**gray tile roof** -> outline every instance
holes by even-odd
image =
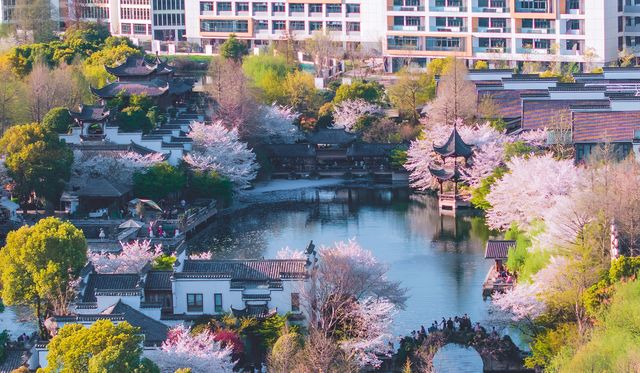
[[[487,243],[485,253],[485,259],[506,259],[507,257],[509,248],[515,247],[516,242],[511,240],[489,240]]]
[[[96,293],[121,293],[119,294],[128,293],[139,292],[140,290],[139,284],[140,278],[138,274],[102,274],[92,273],[89,276],[85,290],[82,298],[82,302],[97,302]]]
[[[347,150],[347,157],[385,157],[389,156],[391,151],[394,149],[403,147],[399,144],[368,143],[353,143]]]
[[[320,128],[314,132],[306,134],[307,141],[313,144],[334,144],[345,145],[355,141],[356,135],[347,132],[342,129]]]
[[[152,62],[146,61],[144,57],[134,56],[128,56],[126,61],[119,65],[114,67],[105,66],[105,70],[109,73],[118,77],[140,77],[158,74],[161,75],[168,74],[173,71],[167,66],[166,61],[161,61],[157,58]]]
[[[172,271],[155,271],[153,270],[148,272],[145,281],[145,290],[156,290],[154,291],[163,290],[172,290],[171,281]]]
[[[138,311],[126,304],[120,301],[118,301],[115,305],[111,306],[104,310],[101,314],[122,316],[124,320],[133,326],[140,328],[141,333],[145,335],[145,345],[157,345],[161,343],[165,340],[169,329],[168,326]]]
[[[316,153],[316,148],[308,144],[272,144],[268,145],[267,149],[270,155],[276,157],[288,157],[307,158],[311,158],[315,157]]]
[[[227,278],[238,281],[266,281],[306,277],[305,260],[283,259],[271,259],[269,260],[185,260],[183,271],[174,274],[174,278]]]
[[[17,349],[7,349],[5,358],[0,364],[0,373],[9,373],[23,365],[27,362],[29,355],[28,351]]]
[[[84,184],[74,193],[81,197],[93,197],[116,198],[124,196],[131,191],[131,188],[111,182],[102,177],[95,178],[84,179]]]

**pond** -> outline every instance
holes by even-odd
[[[408,290],[409,297],[405,309],[396,316],[393,328],[395,335],[405,335],[423,325],[427,328],[434,321],[467,313],[474,322],[487,320],[487,303],[483,301],[481,287],[491,263],[484,259],[484,248],[489,232],[480,216],[460,216],[456,218],[439,215],[436,197],[412,194],[405,188],[372,189],[336,187],[300,192],[291,192],[298,201],[256,206],[237,213],[222,217],[190,242],[191,251],[212,250],[217,258],[274,258],[279,250],[285,247],[303,250],[312,239],[317,246],[330,245],[336,241],[355,239],[365,248],[371,250],[378,260],[389,264],[389,277],[402,283]]]

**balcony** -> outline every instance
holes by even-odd
[[[467,31],[467,27],[463,26],[431,26],[429,30],[433,32],[465,32]]]
[[[584,30],[580,29],[567,29],[569,30],[565,30],[565,34],[568,35],[584,35]]]
[[[466,12],[467,8],[464,6],[430,6],[429,9],[432,12]]]
[[[291,17],[305,17],[305,13],[304,11],[298,12],[292,11],[294,12],[290,12],[289,15]]]
[[[531,54],[544,55],[549,54],[551,53],[550,49],[546,48],[530,48],[518,47],[516,51],[517,53],[522,54]]]
[[[635,25],[625,26],[624,31],[627,32],[640,32],[640,24]]]
[[[566,9],[564,13],[562,14],[575,15],[584,15],[585,13],[584,9]]]
[[[201,16],[215,16],[217,15],[216,11],[212,10],[201,10],[200,13]]]
[[[524,27],[520,29],[520,33],[527,34],[555,34],[555,29],[549,28],[524,28]]]
[[[389,31],[411,31],[416,32],[421,31],[425,31],[425,26],[423,25],[389,25],[388,28]]]
[[[475,13],[509,13],[510,9],[507,7],[473,7],[472,10]]]
[[[478,27],[476,31],[476,32],[485,33],[510,33],[511,29],[507,27]]]
[[[399,6],[393,5],[395,6],[388,6],[388,11],[412,12],[419,11],[417,12],[422,12],[426,9],[425,8],[424,6]]]
[[[510,48],[506,47],[474,47],[473,50],[474,53],[494,53],[498,54],[511,53],[511,52]]]
[[[414,51],[418,51],[423,50],[419,45],[411,44],[405,44],[387,43],[387,49],[390,50],[399,50]]]

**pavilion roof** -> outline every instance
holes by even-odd
[[[456,182],[461,179],[461,175],[457,169],[453,170],[449,170],[442,168],[434,168],[430,166],[429,169],[430,173],[441,182],[444,181],[452,181]]]
[[[307,141],[313,144],[329,144],[346,145],[351,143],[356,140],[356,135],[347,132],[343,129],[325,128],[320,128],[313,132],[306,135]]]
[[[434,151],[443,157],[450,157],[454,156],[467,158],[471,156],[473,151],[471,145],[466,144],[463,140],[456,128],[455,127],[445,143],[439,146],[434,144]]]
[[[512,240],[489,240],[487,243],[485,253],[485,259],[507,259],[509,249],[515,247],[516,242]]]
[[[167,65],[166,61],[162,61],[157,57],[151,62],[147,61],[144,57],[134,56],[129,56],[124,62],[117,66],[113,67],[105,66],[105,70],[109,73],[117,77],[143,77],[153,75],[166,75],[171,73],[174,71]]]
[[[81,109],[77,112],[70,110],[69,111],[70,116],[75,119],[80,121],[87,122],[99,122],[107,118],[110,113],[109,109],[104,106],[96,105],[82,105],[78,108]]]
[[[115,98],[121,91],[127,96],[144,94],[151,97],[156,97],[161,96],[169,92],[170,88],[169,82],[158,78],[147,81],[135,81],[113,82],[101,88],[91,88],[92,93],[101,98]]]

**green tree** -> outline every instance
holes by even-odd
[[[70,172],[73,161],[73,153],[53,132],[36,123],[16,126],[9,128],[0,140],[0,154],[6,155],[5,164],[9,174],[16,183],[15,192],[22,203],[28,201],[33,192],[40,197],[44,197],[47,201],[57,203],[64,187],[70,176]]]
[[[37,370],[41,373],[52,373],[56,372],[67,373],[95,373],[118,372],[151,373],[159,372],[158,367],[147,359],[142,358],[142,345],[143,337],[139,333],[139,329],[132,326],[125,321],[114,325],[110,320],[99,320],[88,328],[80,324],[66,324],[51,341],[48,346],[49,350],[47,357],[48,364],[46,368]]]
[[[120,129],[127,132],[142,131],[143,133],[147,133],[151,131],[153,127],[153,125],[149,119],[146,112],[141,108],[137,106],[128,106],[120,111],[117,115],[117,119],[119,124]]]
[[[250,84],[256,91],[257,100],[265,104],[270,104],[274,102],[282,102],[286,94],[283,88],[283,83],[288,74],[293,70],[292,66],[288,65],[284,57],[266,54],[264,55],[255,55],[244,57],[242,65],[242,69],[249,80]]]
[[[162,199],[172,193],[179,192],[186,184],[186,177],[184,171],[165,162],[150,167],[146,172],[138,172],[133,175],[133,181],[134,193],[138,198]]]
[[[475,207],[483,210],[487,210],[491,208],[490,203],[486,200],[486,196],[490,193],[491,187],[497,180],[501,179],[503,175],[507,172],[506,168],[502,167],[497,167],[491,175],[481,180],[480,184],[478,187],[471,190],[471,194],[472,198],[470,200]]]
[[[337,89],[333,101],[335,105],[345,100],[353,100],[359,98],[372,103],[381,103],[384,99],[384,88],[380,83],[373,81],[367,82],[358,80],[353,82],[350,84],[343,84]]]
[[[101,87],[106,84],[108,79],[114,79],[108,74],[104,68],[105,65],[112,66],[116,65],[124,61],[128,56],[143,56],[141,49],[133,44],[128,38],[115,37],[111,36],[105,40],[104,46],[99,50],[89,56],[83,63],[83,71],[88,81],[95,87]]]
[[[191,178],[189,193],[190,192],[194,198],[215,198],[224,201],[229,201],[231,198],[233,190],[233,185],[227,178],[223,177],[213,170],[206,173],[202,172],[194,172]]]
[[[436,83],[433,77],[426,73],[416,73],[407,69],[403,69],[397,74],[398,78],[389,88],[388,93],[389,99],[392,105],[399,110],[400,114],[407,118],[413,123],[417,123],[420,116],[419,109],[427,102],[435,96]]]
[[[2,299],[8,305],[27,305],[32,308],[38,320],[41,334],[45,336],[46,332],[43,323],[48,309],[64,313],[66,305],[60,302],[67,293],[69,281],[74,278],[85,265],[87,261],[87,245],[83,232],[68,222],[63,222],[56,218],[50,217],[41,220],[33,226],[24,226],[15,231],[9,232],[6,240],[6,244],[0,251],[0,277],[2,281]]]
[[[57,107],[52,109],[43,117],[42,124],[44,127],[56,133],[62,134],[66,134],[69,130],[72,124],[73,124],[73,120],[70,115],[68,109],[61,107]]]
[[[242,42],[238,40],[235,34],[231,34],[227,39],[220,47],[220,54],[225,58],[229,59],[238,60],[242,59],[242,57],[246,52],[246,45]]]
[[[315,86],[313,75],[300,70],[296,70],[286,76],[283,85],[285,96],[282,103],[283,104],[293,107],[296,111],[307,114],[316,113],[321,105],[319,98],[318,91]]]

